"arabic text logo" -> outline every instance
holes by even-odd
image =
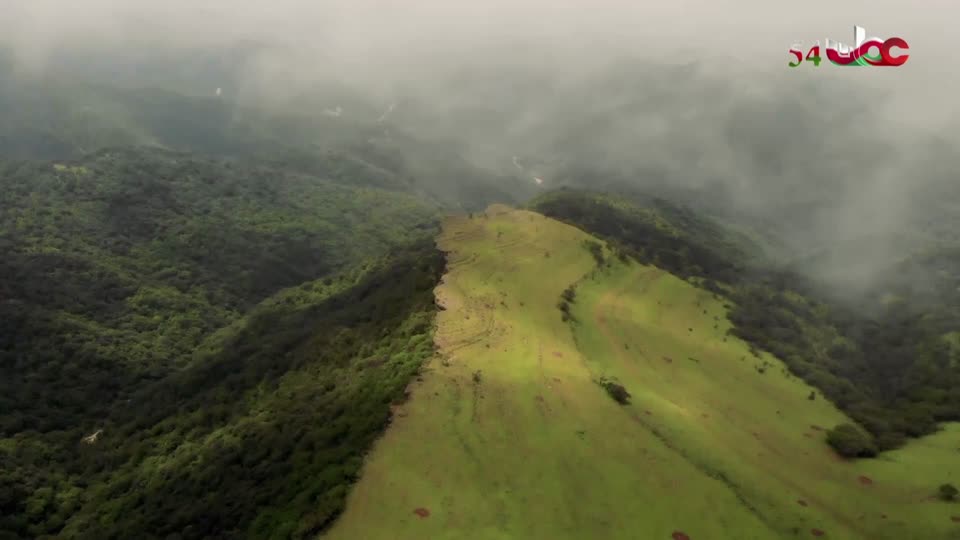
[[[892,67],[901,66],[909,59],[909,55],[901,52],[909,49],[907,42],[898,36],[885,39],[874,37],[866,38],[866,30],[862,27],[854,26],[854,45],[850,46],[830,39],[825,40],[826,57],[833,65],[846,66],[885,66]],[[802,41],[792,45],[788,53],[796,59],[789,63],[789,67],[799,67],[804,60],[812,62],[816,68],[821,63],[820,49],[819,39],[808,51],[804,58]]]

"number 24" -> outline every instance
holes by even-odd
[[[803,45],[799,42],[790,47],[789,53],[796,57],[796,62],[791,61],[788,65],[792,68],[799,67],[802,63],[804,59],[802,51],[799,46]],[[815,45],[809,50],[806,56],[806,60],[813,62],[815,67],[819,66],[821,61],[820,52],[820,45],[818,40]]]

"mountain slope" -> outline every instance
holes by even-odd
[[[576,317],[589,322],[575,327],[576,338],[600,377],[621,381],[634,395],[632,407],[644,410],[648,425],[709,475],[720,478],[775,529],[778,537],[804,536],[818,530],[833,538],[948,538],[955,527],[951,519],[956,509],[932,498],[938,485],[960,478],[954,447],[960,442],[960,426],[952,425],[945,431],[889,453],[884,460],[843,461],[823,441],[825,427],[849,420],[788,370],[782,362],[767,354],[752,355],[748,344],[727,335],[731,325],[722,302],[711,294],[656,268],[616,263],[601,279],[584,281],[577,289]]]
[[[786,361],[792,373],[813,384],[872,434],[880,451],[898,447],[907,439],[935,432],[939,422],[960,420],[960,395],[953,391],[960,382],[960,372],[944,336],[960,328],[956,281],[947,269],[954,256],[949,250],[904,264],[856,292],[861,298],[851,302],[848,294],[839,296],[793,269],[771,264],[751,234],[732,233],[730,229],[665,201],[561,189],[538,198],[530,204],[543,213],[587,230],[614,243],[619,251],[642,262],[658,266],[724,296],[730,303],[734,334]],[[880,301],[887,297],[897,298],[895,303]]]
[[[441,306],[436,340],[442,357],[435,360],[370,456],[344,514],[325,538],[638,538],[773,538],[827,534],[832,538],[945,538],[952,525],[949,505],[928,500],[938,484],[960,476],[951,447],[960,442],[960,431],[952,429],[909,446],[881,462],[848,462],[835,458],[817,427],[845,420],[825,399],[808,399],[812,388],[788,374],[782,362],[762,352],[755,358],[749,345],[727,334],[726,308],[709,293],[654,267],[619,261],[608,249],[587,249],[588,234],[533,213],[493,207],[484,214],[447,220],[439,243],[449,256],[448,272],[435,293]],[[611,382],[621,383],[632,396],[628,405],[617,404],[602,387]],[[572,329],[558,307],[565,289],[573,284],[576,292],[567,296]]]
[[[493,173],[469,162],[455,145],[440,142],[442,137],[431,139],[417,136],[400,124],[379,120],[373,112],[383,105],[376,103],[359,103],[333,116],[326,109],[340,107],[334,102],[326,103],[320,95],[291,102],[284,107],[252,106],[227,97],[191,96],[160,88],[123,88],[79,82],[48,75],[40,79],[17,77],[17,73],[0,59],[0,116],[6,120],[0,126],[0,159],[74,160],[110,147],[149,146],[204,155],[239,159],[242,166],[270,165],[274,169],[312,175],[356,187],[375,187],[413,194],[442,205],[474,210],[496,201],[513,202],[528,189],[513,178]]]
[[[69,165],[29,162],[4,164],[0,176],[6,194],[0,239],[6,250],[0,269],[5,279],[0,283],[6,327],[0,346],[9,362],[2,384],[19,402],[35,392],[46,403],[56,394],[60,409],[34,416],[21,409],[25,425],[42,432],[72,425],[74,411],[100,411],[108,401],[130,392],[132,381],[154,377],[189,363],[191,353],[203,337],[235,320],[243,312],[281,289],[344,271],[401,244],[431,235],[436,210],[409,197],[379,191],[354,189],[264,168],[235,168],[230,164],[155,150],[108,151]],[[112,373],[108,387],[78,384],[68,393],[60,385],[101,370]],[[43,364],[48,375],[36,381],[38,365]],[[42,403],[30,407],[43,412]]]
[[[153,149],[108,150],[74,162],[0,162],[0,185],[6,195],[0,209],[0,455],[0,531],[12,538],[233,538],[248,532],[257,537],[302,537],[322,528],[338,511],[364,451],[388,420],[389,408],[432,349],[433,290],[444,261],[433,245],[438,208],[395,192],[350,187],[265,166],[240,167],[233,162]]]
[[[445,311],[440,312],[436,339],[443,359],[432,362],[423,382],[414,385],[411,398],[372,455],[343,515],[326,538],[536,538],[632,537],[639,531],[658,531],[665,537],[682,526],[670,516],[671,498],[653,496],[660,492],[682,495],[674,481],[703,484],[687,502],[694,513],[725,512],[738,517],[730,526],[705,527],[717,536],[726,531],[740,538],[768,538],[768,528],[744,509],[721,483],[706,479],[630,418],[622,417],[618,406],[595,385],[555,304],[564,288],[589,272],[595,263],[579,243],[588,237],[575,229],[532,213],[496,210],[472,219],[447,220],[439,245],[448,253],[448,272],[436,294]],[[642,473],[651,483],[638,481],[638,465],[651,465]],[[380,517],[375,524],[368,519],[373,511]]]

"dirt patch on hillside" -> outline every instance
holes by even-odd
[[[811,534],[816,537],[821,537],[825,535],[825,532],[822,530],[814,528],[815,529],[811,529]]]
[[[674,531],[671,536],[672,540],[690,540],[690,539],[689,535],[679,531]]]
[[[424,508],[420,507],[422,508],[417,508],[413,510],[413,513],[420,517],[421,518],[425,518],[429,516],[430,515],[430,511],[428,509]]]
[[[858,478],[859,483],[863,485],[871,485],[874,483],[872,479],[866,476],[861,475]]]

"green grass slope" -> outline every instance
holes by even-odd
[[[949,250],[933,251],[928,257],[914,258],[870,285],[868,294],[824,288],[793,269],[771,264],[751,236],[731,231],[728,227],[660,199],[560,190],[543,195],[531,204],[537,211],[583,229],[610,242],[617,251],[646,264],[651,264],[684,278],[694,278],[707,289],[730,299],[732,332],[757,348],[770,352],[787,363],[789,371],[815,386],[868,431],[880,451],[901,447],[908,439],[936,432],[939,423],[960,421],[960,395],[953,390],[960,384],[960,373],[955,367],[958,358],[941,337],[960,328],[960,294],[954,274],[956,255]]]
[[[949,538],[960,529],[951,519],[959,509],[932,498],[941,483],[960,480],[960,429],[956,426],[873,460],[850,462],[839,459],[823,441],[823,428],[844,421],[842,414],[822,398],[809,399],[811,388],[790,374],[780,361],[764,353],[754,357],[745,343],[726,334],[730,327],[724,306],[713,295],[654,267],[617,263],[594,279],[585,280],[577,289],[575,336],[597,376],[619,380],[634,396],[627,409],[643,414],[649,428],[659,433],[705,473],[719,477],[783,537],[819,530],[834,538]]]
[[[435,293],[441,306],[436,339],[440,354],[411,389],[412,399],[395,410],[393,424],[368,457],[361,478],[349,497],[346,511],[324,537],[336,539],[471,538],[800,538],[823,534],[830,538],[946,538],[959,526],[950,519],[960,508],[930,500],[940,482],[957,481],[960,471],[956,455],[960,432],[955,427],[869,462],[849,463],[834,457],[817,428],[844,420],[842,413],[823,399],[808,400],[811,388],[790,375],[776,358],[751,356],[749,345],[728,335],[724,306],[710,294],[654,267],[616,261],[602,270],[584,244],[588,234],[535,213],[492,207],[484,215],[447,220],[439,244],[448,254],[448,271]],[[618,381],[633,395],[630,404],[618,405],[598,383],[606,378]],[[564,290],[577,283],[571,323],[562,320],[558,303]]]

